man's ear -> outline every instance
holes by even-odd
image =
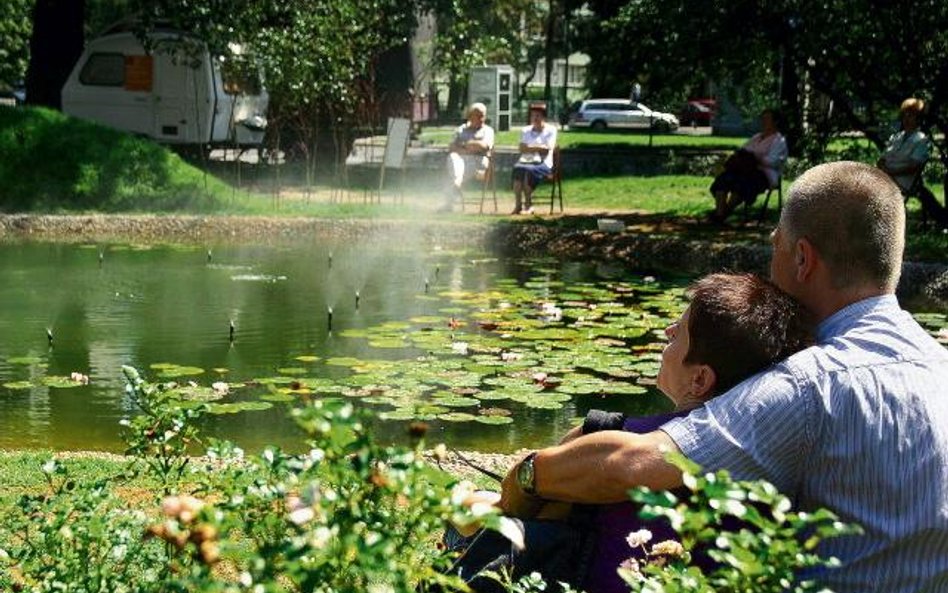
[[[697,398],[703,401],[707,399],[713,394],[717,379],[715,371],[709,366],[705,364],[700,364],[695,366],[691,379],[691,393]]]
[[[795,274],[797,281],[802,282],[808,279],[813,273],[816,267],[818,254],[815,248],[809,240],[805,238],[799,238],[794,245],[794,260],[796,273]]]

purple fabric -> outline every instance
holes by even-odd
[[[629,588],[617,573],[618,566],[628,558],[642,559],[645,555],[641,549],[634,550],[630,548],[626,540],[629,533],[642,529],[650,530],[653,536],[649,545],[669,539],[677,539],[676,533],[666,520],[644,520],[638,517],[640,505],[630,502],[599,506],[593,522],[598,532],[596,553],[593,559],[584,589],[588,593],[628,593]],[[626,418],[623,427],[624,431],[643,434],[656,430],[671,419],[687,415],[689,411],[680,411],[651,416]]]

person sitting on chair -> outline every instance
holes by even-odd
[[[890,137],[883,153],[877,163],[878,167],[890,175],[905,196],[913,195],[919,198],[925,214],[932,216],[940,226],[948,226],[948,212],[937,201],[933,194],[923,184],[920,176],[929,156],[930,147],[928,138],[919,128],[925,104],[923,100],[916,98],[908,98],[900,105],[900,115],[901,129]]]
[[[547,109],[545,103],[532,103],[529,107],[530,124],[522,129],[519,147],[520,157],[513,169],[513,187],[515,198],[515,207],[512,214],[516,215],[522,212],[532,213],[532,194],[535,186],[553,172],[553,153],[557,138],[557,128],[546,122]]]
[[[454,138],[450,146],[447,164],[452,184],[447,192],[446,201],[442,210],[450,211],[454,201],[461,199],[461,187],[464,181],[473,177],[483,180],[489,166],[490,153],[494,144],[494,130],[485,123],[487,109],[484,103],[474,102],[468,110],[467,121],[457,128]]]
[[[742,148],[729,157],[725,164],[725,170],[716,177],[710,188],[715,201],[715,209],[710,216],[712,221],[721,223],[742,203],[753,203],[757,196],[769,188],[776,187],[780,179],[780,170],[788,155],[787,142],[778,127],[778,115],[774,110],[766,109],[761,114],[761,131],[750,138]]]

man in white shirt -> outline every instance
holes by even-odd
[[[450,211],[454,201],[460,200],[462,183],[466,180],[475,177],[482,179],[486,173],[494,143],[494,131],[485,121],[487,109],[483,103],[478,102],[472,104],[468,110],[467,121],[457,128],[454,138],[450,146],[447,164],[451,182],[442,211]]]

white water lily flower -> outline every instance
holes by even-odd
[[[453,352],[457,354],[464,355],[468,355],[468,350],[469,344],[466,342],[453,342],[451,346]]]
[[[211,387],[215,393],[221,395],[225,395],[229,393],[230,387],[228,383],[220,381],[212,383]]]

